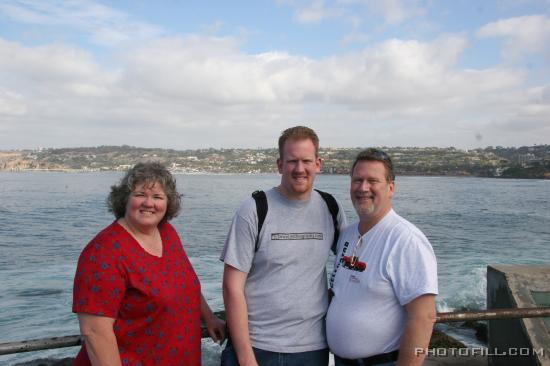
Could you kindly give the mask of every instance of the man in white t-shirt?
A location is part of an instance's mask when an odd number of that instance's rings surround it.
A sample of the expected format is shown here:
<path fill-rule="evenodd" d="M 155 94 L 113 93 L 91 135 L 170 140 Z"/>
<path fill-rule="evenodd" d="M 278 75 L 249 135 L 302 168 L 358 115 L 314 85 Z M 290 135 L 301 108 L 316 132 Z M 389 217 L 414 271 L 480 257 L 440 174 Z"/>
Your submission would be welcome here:
<path fill-rule="evenodd" d="M 381 150 L 370 148 L 359 153 L 352 167 L 350 193 L 351 199 L 359 217 L 359 221 L 349 226 L 340 236 L 334 271 L 330 279 L 334 295 L 327 314 L 327 339 L 330 349 L 335 355 L 335 365 L 422 365 L 426 352 L 418 352 L 428 347 L 436 314 L 435 299 L 437 292 L 437 266 L 433 249 L 422 231 L 393 211 L 391 201 L 395 188 L 395 178 L 390 157 Z"/>

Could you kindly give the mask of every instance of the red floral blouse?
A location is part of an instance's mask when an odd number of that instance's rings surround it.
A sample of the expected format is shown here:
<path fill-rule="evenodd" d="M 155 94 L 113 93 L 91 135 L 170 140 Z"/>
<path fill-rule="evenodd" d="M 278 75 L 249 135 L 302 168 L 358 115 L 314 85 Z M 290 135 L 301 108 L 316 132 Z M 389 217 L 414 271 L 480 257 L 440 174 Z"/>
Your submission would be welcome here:
<path fill-rule="evenodd" d="M 165 366 L 180 365 L 190 366 L 201 364 L 200 297 L 200 283 L 184 251 L 180 240 L 174 228 L 168 222 L 159 225 L 163 246 L 163 257 L 157 257 L 147 253 L 127 231 L 115 221 L 96 236 L 83 250 L 79 259 L 74 281 L 72 311 L 76 313 L 85 313 L 115 318 L 114 329 L 120 354 L 122 365 L 140 366 L 157 365 Z M 75 365 L 91 365 L 84 345 L 76 357 Z"/>

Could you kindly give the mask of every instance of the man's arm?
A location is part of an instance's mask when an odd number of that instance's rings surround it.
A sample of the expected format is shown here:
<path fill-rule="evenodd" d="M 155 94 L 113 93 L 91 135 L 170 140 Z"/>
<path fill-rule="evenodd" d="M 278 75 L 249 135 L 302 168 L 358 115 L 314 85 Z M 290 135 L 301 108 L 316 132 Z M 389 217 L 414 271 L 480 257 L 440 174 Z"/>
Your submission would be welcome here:
<path fill-rule="evenodd" d="M 114 333 L 113 326 L 115 319 L 102 316 L 93 315 L 85 313 L 78 313 L 78 317 L 81 335 L 83 336 L 88 356 L 93 366 L 120 366 L 121 362 L 116 337 Z"/>
<path fill-rule="evenodd" d="M 426 355 L 424 351 L 428 348 L 433 328 L 436 318 L 435 295 L 431 294 L 426 294 L 418 297 L 413 300 L 405 306 L 408 318 L 401 341 L 399 351 L 399 357 L 396 366 L 411 366 L 422 365 Z M 423 351 L 418 352 L 418 348 Z"/>
<path fill-rule="evenodd" d="M 223 294 L 226 313 L 226 318 L 229 330 L 231 341 L 237 355 L 238 361 L 240 366 L 256 366 L 258 365 L 253 352 L 249 334 L 248 319 L 248 310 L 244 290 L 246 281 L 248 274 L 237 269 L 225 263 L 224 269 L 223 284 Z"/>

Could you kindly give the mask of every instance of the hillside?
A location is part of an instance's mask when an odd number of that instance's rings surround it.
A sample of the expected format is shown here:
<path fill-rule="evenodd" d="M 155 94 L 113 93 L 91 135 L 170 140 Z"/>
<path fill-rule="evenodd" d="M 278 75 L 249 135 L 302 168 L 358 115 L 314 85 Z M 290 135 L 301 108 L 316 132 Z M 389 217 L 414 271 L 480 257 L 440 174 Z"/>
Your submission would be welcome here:
<path fill-rule="evenodd" d="M 276 173 L 277 149 L 217 149 L 179 150 L 125 146 L 100 146 L 72 148 L 11 151 L 0 151 L 0 170 L 9 171 L 36 170 L 85 171 L 124 170 L 140 161 L 159 161 L 167 165 L 172 171 L 186 173 Z M 530 178 L 550 179 L 550 145 L 535 145 L 537 146 L 515 148 L 489 147 L 484 149 L 464 150 L 452 148 L 382 147 L 393 159 L 397 175 L 435 175 Z M 330 174 L 348 174 L 350 166 L 355 156 L 362 148 L 322 148 L 320 154 L 324 161 L 322 172 Z"/>

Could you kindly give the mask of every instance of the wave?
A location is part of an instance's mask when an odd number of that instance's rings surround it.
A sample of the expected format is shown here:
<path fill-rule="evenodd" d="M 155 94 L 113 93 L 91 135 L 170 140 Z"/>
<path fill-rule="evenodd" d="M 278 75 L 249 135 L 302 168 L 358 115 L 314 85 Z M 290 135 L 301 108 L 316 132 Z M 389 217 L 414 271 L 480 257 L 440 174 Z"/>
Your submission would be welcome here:
<path fill-rule="evenodd" d="M 47 296 L 58 295 L 64 292 L 64 291 L 60 289 L 44 288 L 40 288 L 36 289 L 27 289 L 17 292 L 17 296 L 20 297 L 40 297 Z"/>
<path fill-rule="evenodd" d="M 442 288 L 440 294 L 437 299 L 437 311 L 444 312 L 478 310 L 486 309 L 486 290 L 487 286 L 486 275 L 486 266 L 473 268 L 467 272 L 448 274 L 440 279 L 440 286 L 444 283 L 446 284 L 445 288 Z"/>

